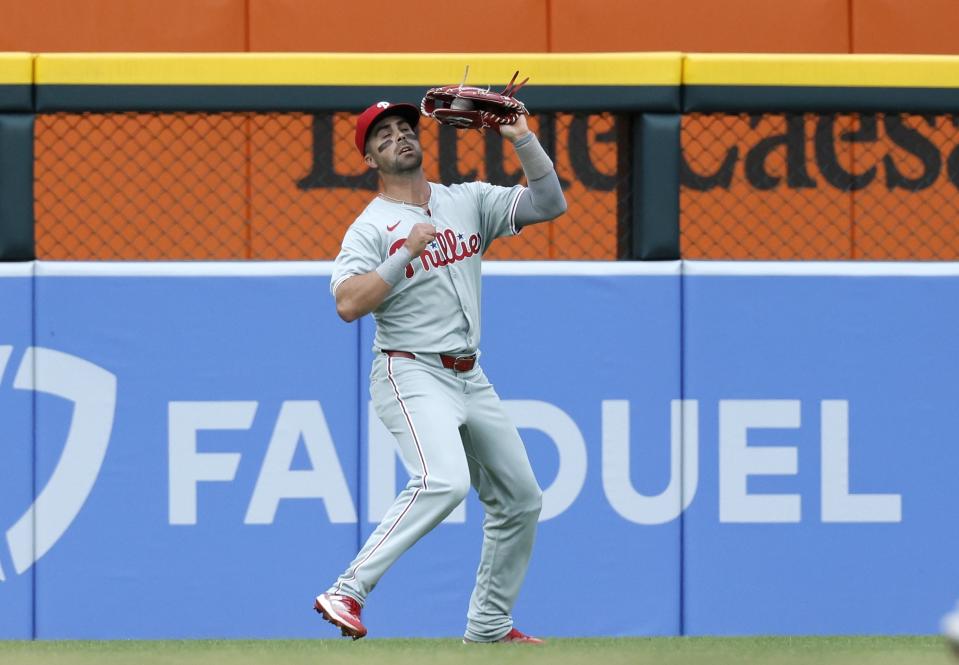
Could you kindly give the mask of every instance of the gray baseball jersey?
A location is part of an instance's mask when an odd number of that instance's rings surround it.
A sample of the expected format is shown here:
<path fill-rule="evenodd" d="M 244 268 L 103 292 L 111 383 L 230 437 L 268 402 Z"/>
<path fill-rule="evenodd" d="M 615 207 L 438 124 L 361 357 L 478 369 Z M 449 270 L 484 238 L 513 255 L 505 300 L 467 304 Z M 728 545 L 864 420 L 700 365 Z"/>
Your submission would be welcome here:
<path fill-rule="evenodd" d="M 437 237 L 420 256 L 408 265 L 405 276 L 372 314 L 376 322 L 374 348 L 437 353 L 471 353 L 478 348 L 480 340 L 481 257 L 495 238 L 518 233 L 514 223 L 515 209 L 524 187 L 503 188 L 480 182 L 447 186 L 430 183 L 429 215 L 419 207 L 395 203 L 376 197 L 347 231 L 340 252 L 335 261 L 331 284 L 332 293 L 348 277 L 373 271 L 387 258 L 402 247 L 412 226 L 417 223 L 433 223 L 437 229 Z"/>
<path fill-rule="evenodd" d="M 376 198 L 347 231 L 330 283 L 333 291 L 349 276 L 371 272 L 403 244 L 413 224 L 431 221 L 438 229 L 436 241 L 410 263 L 402 279 L 373 313 L 377 326 L 374 349 L 415 353 L 415 358 L 376 353 L 369 381 L 373 408 L 397 442 L 411 480 L 347 568 L 328 591 L 351 596 L 362 604 L 384 573 L 410 547 L 445 518 L 462 500 L 472 484 L 485 508 L 483 548 L 468 612 L 465 637 L 474 641 L 493 641 L 504 636 L 512 627 L 511 611 L 528 568 L 542 497 L 522 441 L 478 362 L 468 372 L 445 368 L 438 353 L 467 354 L 477 350 L 480 338 L 481 257 L 494 239 L 517 233 L 513 218 L 524 187 L 504 188 L 479 182 L 448 187 L 432 184 L 429 211 Z M 428 599 L 412 598 L 412 605 L 429 608 Z"/>

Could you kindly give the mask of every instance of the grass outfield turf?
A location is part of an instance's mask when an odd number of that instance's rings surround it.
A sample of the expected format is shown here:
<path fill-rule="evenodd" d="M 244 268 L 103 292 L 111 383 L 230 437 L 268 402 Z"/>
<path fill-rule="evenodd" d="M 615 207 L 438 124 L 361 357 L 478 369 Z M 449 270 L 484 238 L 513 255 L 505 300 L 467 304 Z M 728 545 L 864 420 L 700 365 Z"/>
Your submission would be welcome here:
<path fill-rule="evenodd" d="M 552 639 L 543 647 L 511 645 L 464 645 L 457 640 L 397 639 L 336 640 L 190 641 L 0 641 L 0 664 L 32 665 L 49 664 L 80 665 L 422 665 L 494 663 L 498 665 L 741 665 L 955 665 L 955 661 L 940 637 L 760 637 L 756 638 L 620 638 Z"/>

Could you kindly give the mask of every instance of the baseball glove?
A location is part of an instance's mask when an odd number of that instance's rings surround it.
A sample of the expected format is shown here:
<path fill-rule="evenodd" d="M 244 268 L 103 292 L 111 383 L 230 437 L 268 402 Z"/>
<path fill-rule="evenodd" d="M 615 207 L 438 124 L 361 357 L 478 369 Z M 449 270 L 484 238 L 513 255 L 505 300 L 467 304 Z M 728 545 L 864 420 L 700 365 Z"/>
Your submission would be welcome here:
<path fill-rule="evenodd" d="M 528 81 L 528 77 L 518 84 L 514 84 L 520 72 L 517 71 L 502 92 L 496 93 L 476 87 L 465 85 L 466 75 L 462 84 L 437 87 L 428 90 L 421 103 L 421 112 L 424 116 L 431 117 L 441 124 L 448 125 L 461 129 L 479 129 L 488 128 L 498 131 L 499 126 L 514 124 L 519 115 L 528 115 L 528 111 L 523 103 L 515 98 L 516 92 Z"/>

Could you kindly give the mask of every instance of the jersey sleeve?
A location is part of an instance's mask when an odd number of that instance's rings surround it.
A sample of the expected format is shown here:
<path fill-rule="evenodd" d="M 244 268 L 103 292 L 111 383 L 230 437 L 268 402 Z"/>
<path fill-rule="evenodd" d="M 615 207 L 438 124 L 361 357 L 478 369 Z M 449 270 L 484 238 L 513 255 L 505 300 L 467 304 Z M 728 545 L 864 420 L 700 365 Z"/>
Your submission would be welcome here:
<path fill-rule="evenodd" d="M 376 269 L 383 260 L 383 252 L 380 246 L 380 240 L 374 227 L 368 224 L 354 224 L 347 230 L 339 253 L 334 262 L 330 287 L 331 293 L 335 296 L 336 290 L 342 282 L 352 276 L 366 274 Z"/>
<path fill-rule="evenodd" d="M 525 187 L 518 185 L 511 187 L 496 186 L 483 182 L 477 183 L 481 228 L 486 246 L 494 239 L 510 235 L 516 235 L 520 231 L 515 224 L 515 215 L 520 196 L 525 191 Z"/>

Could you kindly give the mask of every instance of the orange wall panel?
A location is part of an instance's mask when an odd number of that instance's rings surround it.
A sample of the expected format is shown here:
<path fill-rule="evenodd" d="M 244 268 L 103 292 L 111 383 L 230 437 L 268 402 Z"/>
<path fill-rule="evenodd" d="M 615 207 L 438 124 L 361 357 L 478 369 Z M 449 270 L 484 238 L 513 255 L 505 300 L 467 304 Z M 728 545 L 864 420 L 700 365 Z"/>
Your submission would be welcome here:
<path fill-rule="evenodd" d="M 959 24 L 959 0 L 947 0 L 749 0 L 488 0 L 478 13 L 474 5 L 449 5 L 441 13 L 430 0 L 408 0 L 398 15 L 395 3 L 381 0 L 334 5 L 306 0 L 35 0 L 0 0 L 0 51 L 60 52 L 67 51 L 109 51 L 232 52 L 236 51 L 431 52 L 579 52 L 644 51 L 815 53 L 827 52 L 959 54 L 954 28 Z"/>
<path fill-rule="evenodd" d="M 74 0 L 0 0 L 0 51 L 22 50 L 36 52 L 103 51 L 244 51 L 246 44 L 245 0 L 85 0 L 81 2 Z"/>
<path fill-rule="evenodd" d="M 769 114 L 758 116 L 696 113 L 683 116 L 681 137 L 683 157 L 687 166 L 680 193 L 681 256 L 688 259 L 761 260 L 839 260 L 852 258 L 852 193 L 831 184 L 840 168 L 849 172 L 854 162 L 853 143 L 835 139 L 855 129 L 850 117 L 842 116 L 831 125 L 822 126 L 819 115 Z M 818 145 L 821 129 L 830 130 L 829 149 L 822 151 Z M 819 160 L 820 152 L 830 153 L 831 159 Z"/>
<path fill-rule="evenodd" d="M 376 192 L 343 183 L 320 185 L 311 173 L 357 178 L 368 171 L 352 142 L 355 115 L 339 112 L 320 132 L 329 132 L 321 154 L 330 155 L 331 172 L 314 164 L 313 119 L 305 114 L 251 114 L 250 206 L 251 210 L 251 257 L 257 259 L 284 260 L 297 259 L 334 259 L 346 230 L 372 199 Z M 618 159 L 616 143 L 605 139 L 615 127 L 612 116 L 593 116 L 588 120 L 586 145 L 582 145 L 571 128 L 572 116 L 563 114 L 556 120 L 557 174 L 567 186 L 568 213 L 552 224 L 541 224 L 526 228 L 518 238 L 493 243 L 486 259 L 615 259 L 617 252 L 617 191 L 580 179 L 572 160 L 578 150 L 581 165 L 586 157 L 600 175 L 614 176 Z M 478 132 L 458 132 L 456 143 L 456 168 L 465 180 L 489 180 L 485 137 Z M 424 151 L 424 170 L 429 181 L 441 181 L 439 125 L 431 122 L 421 125 L 420 135 Z M 501 163 L 504 173 L 519 173 L 521 166 L 513 150 L 505 149 Z M 531 119 L 532 128 L 538 129 L 539 118 Z"/>
<path fill-rule="evenodd" d="M 958 260 L 959 256 L 959 226 L 956 222 L 959 205 L 959 130 L 950 115 L 878 114 L 869 133 L 870 140 L 856 143 L 856 172 L 864 175 L 863 187 L 855 192 L 853 212 L 854 218 L 855 258 L 870 260 Z"/>
<path fill-rule="evenodd" d="M 35 203 L 37 256 L 46 259 L 98 260 L 135 259 L 248 259 L 247 240 L 248 235 L 246 190 L 247 122 L 241 114 L 171 114 L 125 113 L 121 114 L 39 114 L 35 134 Z"/>
<path fill-rule="evenodd" d="M 337 3 L 333 8 L 326 3 L 297 0 L 250 0 L 250 51 L 338 52 L 547 52 L 546 0 L 487 0 L 483 3 L 437 4 L 428 0 L 409 0 L 399 5 L 393 0 L 371 0 Z"/>
<path fill-rule="evenodd" d="M 910 53 L 933 54 L 959 54 L 959 41 L 956 36 L 959 25 L 959 2 L 955 0 L 924 0 L 920 3 L 913 0 L 852 0 L 852 50 L 858 53 Z"/>
<path fill-rule="evenodd" d="M 35 203 L 37 254 L 42 259 L 98 260 L 225 259 L 331 260 L 336 256 L 346 229 L 375 196 L 376 178 L 366 178 L 367 169 L 352 141 L 355 119 L 353 113 L 314 116 L 302 113 L 59 113 L 38 115 L 35 139 Z M 566 189 L 569 211 L 553 224 L 536 224 L 511 241 L 494 243 L 487 259 L 615 259 L 617 252 L 617 223 L 622 215 L 619 199 L 617 125 L 614 116 L 559 114 L 553 121 L 557 172 Z M 477 132 L 446 132 L 442 138 L 438 124 L 430 122 L 421 127 L 425 174 L 431 181 L 520 180 L 521 167 L 514 151 Z M 531 118 L 531 127 L 540 131 L 544 116 Z"/>
<path fill-rule="evenodd" d="M 823 52 L 848 52 L 848 0 L 695 0 L 551 0 L 551 45 L 554 52 L 660 51 L 812 53 Z"/>

